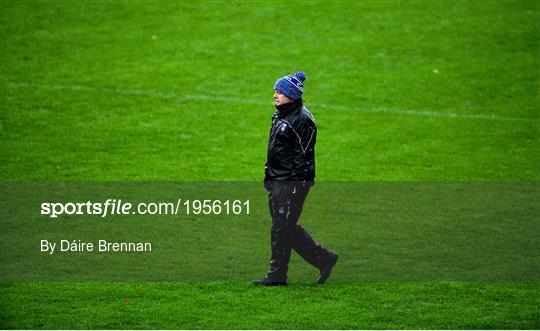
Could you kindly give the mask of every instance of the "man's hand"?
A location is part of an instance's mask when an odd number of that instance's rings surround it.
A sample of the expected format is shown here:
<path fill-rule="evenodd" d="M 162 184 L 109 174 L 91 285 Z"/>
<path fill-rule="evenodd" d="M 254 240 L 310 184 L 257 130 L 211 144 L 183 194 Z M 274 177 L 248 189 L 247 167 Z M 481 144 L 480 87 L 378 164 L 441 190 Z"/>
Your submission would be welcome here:
<path fill-rule="evenodd" d="M 273 186 L 273 182 L 272 181 L 268 181 L 266 180 L 262 183 L 264 183 L 264 186 L 267 191 L 267 192 L 271 192 Z"/>

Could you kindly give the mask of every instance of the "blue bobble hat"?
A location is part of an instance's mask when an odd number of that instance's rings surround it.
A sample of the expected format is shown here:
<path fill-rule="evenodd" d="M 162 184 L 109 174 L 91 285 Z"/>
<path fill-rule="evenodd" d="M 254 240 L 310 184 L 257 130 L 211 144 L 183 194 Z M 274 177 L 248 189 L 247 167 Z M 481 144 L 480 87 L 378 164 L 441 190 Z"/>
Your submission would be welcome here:
<path fill-rule="evenodd" d="M 303 82 L 305 81 L 306 77 L 304 72 L 299 71 L 294 75 L 288 75 L 277 80 L 274 86 L 274 90 L 278 90 L 290 99 L 295 100 L 299 100 L 302 96 L 304 87 Z"/>

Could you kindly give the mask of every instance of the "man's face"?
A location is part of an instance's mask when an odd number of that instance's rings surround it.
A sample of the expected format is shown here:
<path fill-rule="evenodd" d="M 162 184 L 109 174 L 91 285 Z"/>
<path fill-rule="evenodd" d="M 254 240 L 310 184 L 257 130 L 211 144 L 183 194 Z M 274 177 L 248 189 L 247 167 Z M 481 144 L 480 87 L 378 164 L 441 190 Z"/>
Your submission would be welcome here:
<path fill-rule="evenodd" d="M 275 101 L 275 105 L 277 106 L 288 103 L 294 101 L 285 96 L 284 94 L 277 90 L 275 90 L 274 97 Z"/>

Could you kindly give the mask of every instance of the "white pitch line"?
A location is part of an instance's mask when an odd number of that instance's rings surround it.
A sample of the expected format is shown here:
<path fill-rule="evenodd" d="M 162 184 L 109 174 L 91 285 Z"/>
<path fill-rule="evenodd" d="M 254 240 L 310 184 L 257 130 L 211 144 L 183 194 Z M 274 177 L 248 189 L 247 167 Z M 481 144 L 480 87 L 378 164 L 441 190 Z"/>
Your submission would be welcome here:
<path fill-rule="evenodd" d="M 84 91 L 106 93 L 122 95 L 132 95 L 180 99 L 185 100 L 203 100 L 220 101 L 228 103 L 243 104 L 250 104 L 264 106 L 272 105 L 272 102 L 263 102 L 252 99 L 241 98 L 222 96 L 204 95 L 182 94 L 171 92 L 163 92 L 152 90 L 105 88 L 75 85 L 60 85 L 56 84 L 52 85 L 44 84 L 7 81 L 1 81 L 6 85 L 13 88 L 39 88 L 57 90 Z M 372 108 L 365 108 L 333 104 L 310 103 L 310 105 L 324 109 L 343 110 L 347 111 L 349 110 L 373 113 L 386 113 L 402 115 L 433 117 L 463 118 L 498 121 L 510 121 L 529 122 L 533 120 L 521 117 L 513 117 L 472 113 L 466 114 L 451 112 L 429 111 L 394 109 L 380 107 Z"/>

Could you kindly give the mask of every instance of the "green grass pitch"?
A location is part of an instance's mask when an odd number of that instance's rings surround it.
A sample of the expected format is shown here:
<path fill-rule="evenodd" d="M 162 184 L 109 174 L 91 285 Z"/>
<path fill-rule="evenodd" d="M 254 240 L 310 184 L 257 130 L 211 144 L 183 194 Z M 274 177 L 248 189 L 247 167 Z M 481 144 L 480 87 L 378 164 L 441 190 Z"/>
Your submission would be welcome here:
<path fill-rule="evenodd" d="M 0 173 L 1 182 L 94 181 L 261 181 L 270 119 L 273 112 L 272 87 L 277 78 L 300 69 L 307 73 L 304 101 L 318 121 L 317 176 L 318 182 L 428 182 L 512 182 L 536 186 L 540 177 L 540 5 L 537 1 L 289 2 L 67 2 L 3 1 L 0 5 L 1 52 Z M 253 256 L 241 254 L 246 248 L 257 252 L 257 262 L 266 264 L 268 220 L 259 221 L 256 246 L 230 245 L 240 274 L 227 270 L 227 278 L 219 282 L 212 273 L 223 270 L 204 265 L 212 277 L 197 277 L 193 269 L 185 282 L 1 282 L 0 287 L 0 328 L 254 328 L 335 329 L 348 328 L 540 328 L 538 189 L 531 189 L 526 197 L 528 218 L 534 220 L 526 233 L 472 223 L 459 224 L 472 233 L 483 233 L 530 259 L 527 275 L 516 281 L 464 280 L 459 279 L 390 281 L 375 264 L 368 271 L 361 268 L 365 252 L 379 253 L 389 266 L 396 257 L 372 245 L 384 233 L 383 223 L 355 224 L 364 241 L 357 243 L 354 230 L 342 233 L 322 220 L 305 218 L 305 225 L 331 247 L 333 242 L 347 257 L 333 279 L 322 288 L 311 284 L 317 273 L 294 257 L 292 264 L 291 287 L 261 290 L 247 285 L 251 278 L 263 276 L 264 264 L 254 265 Z M 400 258 L 406 257 L 415 243 L 404 240 Z M 373 220 L 378 211 L 366 207 L 363 216 Z M 228 233 L 222 229 L 213 234 L 226 243 Z M 486 254 L 495 254 L 497 246 L 488 240 Z M 308 203 L 305 215 L 315 216 L 316 208 Z M 513 278 L 510 266 L 497 274 Z M 520 215 L 507 215 L 517 225 Z"/>

